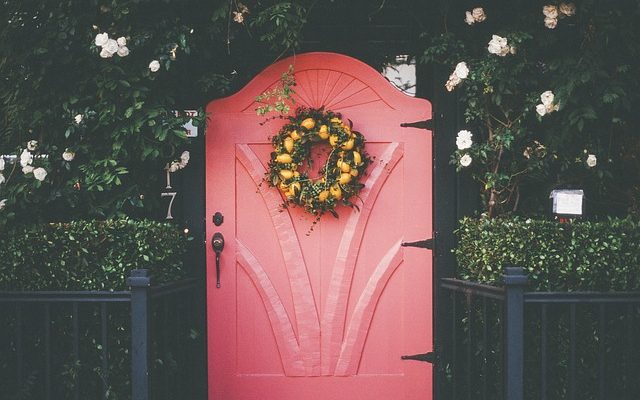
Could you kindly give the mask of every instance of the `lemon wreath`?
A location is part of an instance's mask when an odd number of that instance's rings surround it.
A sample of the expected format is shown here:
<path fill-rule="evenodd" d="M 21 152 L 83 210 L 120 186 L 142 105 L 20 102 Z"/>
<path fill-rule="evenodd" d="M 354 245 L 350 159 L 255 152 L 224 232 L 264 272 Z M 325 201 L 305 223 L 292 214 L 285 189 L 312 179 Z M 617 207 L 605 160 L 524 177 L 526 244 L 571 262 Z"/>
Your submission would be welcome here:
<path fill-rule="evenodd" d="M 300 107 L 272 140 L 274 150 L 271 155 L 267 177 L 270 186 L 277 187 L 285 197 L 285 205 L 292 204 L 303 206 L 306 210 L 319 217 L 327 211 L 337 217 L 336 206 L 342 204 L 352 207 L 358 207 L 351 201 L 365 185 L 359 182 L 371 160 L 364 150 L 365 139 L 362 134 L 351 129 L 352 125 L 344 122 L 340 114 L 322 109 L 309 109 Z M 331 148 L 325 165 L 319 169 L 319 177 L 310 177 L 308 173 L 299 168 L 305 164 L 311 166 L 310 154 L 314 145 L 327 143 Z"/>

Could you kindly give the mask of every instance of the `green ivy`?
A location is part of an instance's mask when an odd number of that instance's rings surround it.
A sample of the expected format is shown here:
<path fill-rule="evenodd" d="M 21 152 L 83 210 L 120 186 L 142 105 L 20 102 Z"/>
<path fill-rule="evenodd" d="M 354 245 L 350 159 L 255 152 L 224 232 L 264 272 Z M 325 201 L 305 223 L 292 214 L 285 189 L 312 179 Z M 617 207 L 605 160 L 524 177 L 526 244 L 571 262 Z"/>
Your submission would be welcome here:
<path fill-rule="evenodd" d="M 0 235 L 0 290 L 126 290 L 126 279 L 132 269 L 141 268 L 149 269 L 156 284 L 175 280 L 186 276 L 182 261 L 189 238 L 177 227 L 170 224 L 151 221 L 126 219 L 102 221 L 78 221 L 64 223 L 29 225 L 10 230 L 3 230 Z"/>
<path fill-rule="evenodd" d="M 455 251 L 458 263 L 457 276 L 463 279 L 492 283 L 502 282 L 503 266 L 510 264 L 526 268 L 532 287 L 540 290 L 581 291 L 640 291 L 640 222 L 633 219 L 610 219 L 602 221 L 577 221 L 566 223 L 550 220 L 539 220 L 503 217 L 494 219 L 482 218 L 464 218 L 457 231 L 458 245 Z"/>

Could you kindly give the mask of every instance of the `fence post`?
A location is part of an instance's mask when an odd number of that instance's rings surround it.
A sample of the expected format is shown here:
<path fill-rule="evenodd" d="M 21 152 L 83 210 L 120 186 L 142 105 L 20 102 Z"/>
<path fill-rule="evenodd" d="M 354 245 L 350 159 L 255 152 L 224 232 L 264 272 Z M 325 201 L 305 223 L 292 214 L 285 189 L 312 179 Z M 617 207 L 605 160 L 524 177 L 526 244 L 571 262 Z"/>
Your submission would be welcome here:
<path fill-rule="evenodd" d="M 131 294 L 131 368 L 132 400 L 149 400 L 149 322 L 149 290 L 151 283 L 151 278 L 146 269 L 133 269 L 126 285 L 130 286 Z"/>
<path fill-rule="evenodd" d="M 505 400 L 523 400 L 524 353 L 524 290 L 527 284 L 528 280 L 523 268 L 510 266 L 505 268 L 504 281 L 506 291 L 505 310 L 505 361 L 504 369 Z"/>

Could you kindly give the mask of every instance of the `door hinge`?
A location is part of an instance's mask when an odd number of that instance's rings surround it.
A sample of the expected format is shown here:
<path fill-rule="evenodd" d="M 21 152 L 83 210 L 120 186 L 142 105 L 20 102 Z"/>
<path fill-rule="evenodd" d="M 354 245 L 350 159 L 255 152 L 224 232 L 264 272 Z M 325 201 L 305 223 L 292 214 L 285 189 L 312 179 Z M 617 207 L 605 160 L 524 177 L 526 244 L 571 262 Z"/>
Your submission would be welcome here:
<path fill-rule="evenodd" d="M 420 248 L 429 249 L 433 250 L 435 247 L 435 242 L 434 238 L 429 238 L 431 239 L 427 239 L 413 242 L 403 242 L 400 246 L 407 247 L 415 247 Z"/>
<path fill-rule="evenodd" d="M 435 356 L 434 352 L 428 352 L 428 353 L 409 355 L 405 355 L 401 356 L 402 361 L 403 360 L 411 360 L 430 363 L 433 364 L 435 363 Z"/>
<path fill-rule="evenodd" d="M 400 126 L 404 128 L 413 128 L 429 130 L 433 130 L 433 122 L 432 118 L 427 120 L 408 123 L 401 123 Z"/>

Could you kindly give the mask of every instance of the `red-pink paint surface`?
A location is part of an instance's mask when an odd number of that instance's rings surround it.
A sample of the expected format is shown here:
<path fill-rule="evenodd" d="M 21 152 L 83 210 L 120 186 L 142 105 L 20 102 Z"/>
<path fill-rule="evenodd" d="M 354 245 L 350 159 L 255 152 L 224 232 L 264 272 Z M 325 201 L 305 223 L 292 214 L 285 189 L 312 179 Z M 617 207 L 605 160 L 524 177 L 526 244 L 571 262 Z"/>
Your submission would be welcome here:
<path fill-rule="evenodd" d="M 209 248 L 207 269 L 209 400 L 259 399 L 264 400 L 339 399 L 431 399 L 432 373 L 431 364 L 400 360 L 401 355 L 432 351 L 432 251 L 399 245 L 403 242 L 432 237 L 432 136 L 430 131 L 399 127 L 401 123 L 431 119 L 431 103 L 402 94 L 370 67 L 350 57 L 328 53 L 309 53 L 283 60 L 267 68 L 236 95 L 211 102 L 207 108 L 210 118 L 207 128 L 207 216 L 222 211 L 225 223 L 218 227 L 208 220 L 207 237 L 218 231 L 227 239 L 221 258 L 221 288 L 215 286 L 215 256 Z M 366 151 L 375 158 L 362 181 L 365 185 L 358 202 L 360 210 L 338 207 L 339 219 L 326 215 L 318 222 L 301 208 L 281 209 L 281 193 L 262 181 L 271 151 L 270 139 L 284 122 L 278 118 L 261 125 L 265 118 L 256 115 L 254 97 L 277 84 L 280 76 L 291 64 L 295 68 L 295 105 L 326 108 L 343 114 L 367 139 Z"/>

